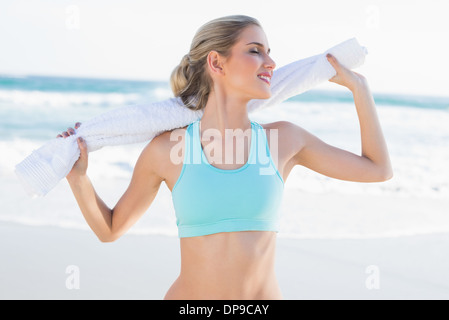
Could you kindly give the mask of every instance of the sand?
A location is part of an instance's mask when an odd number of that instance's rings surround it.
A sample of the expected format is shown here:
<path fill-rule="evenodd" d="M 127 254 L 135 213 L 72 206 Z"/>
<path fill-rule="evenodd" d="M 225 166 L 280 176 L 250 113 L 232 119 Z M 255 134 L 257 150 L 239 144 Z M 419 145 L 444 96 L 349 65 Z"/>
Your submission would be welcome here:
<path fill-rule="evenodd" d="M 178 275 L 180 266 L 179 238 L 167 236 L 127 234 L 114 243 L 100 243 L 91 231 L 44 226 L 28 226 L 20 224 L 0 222 L 0 299 L 163 299 L 166 292 Z M 439 234 L 372 239 L 297 239 L 277 238 L 276 274 L 285 299 L 449 299 L 449 234 Z"/>

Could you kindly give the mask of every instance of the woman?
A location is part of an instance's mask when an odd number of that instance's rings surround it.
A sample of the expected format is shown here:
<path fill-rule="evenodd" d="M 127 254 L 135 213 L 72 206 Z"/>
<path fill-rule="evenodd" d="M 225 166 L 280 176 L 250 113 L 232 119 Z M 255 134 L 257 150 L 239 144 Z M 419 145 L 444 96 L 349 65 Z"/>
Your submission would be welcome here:
<path fill-rule="evenodd" d="M 366 80 L 363 76 L 345 68 L 331 55 L 327 58 L 337 73 L 330 81 L 346 87 L 352 92 L 361 127 L 362 156 L 329 145 L 297 125 L 286 121 L 262 124 L 250 121 L 246 104 L 252 99 L 266 99 L 270 97 L 270 80 L 276 65 L 271 57 L 267 38 L 259 22 L 247 16 L 230 16 L 213 20 L 201 27 L 194 38 L 189 52 L 170 76 L 172 89 L 176 97 L 181 97 L 187 107 L 197 109 L 205 108 L 201 120 L 175 131 L 182 136 L 180 161 L 175 161 L 174 151 L 179 144 L 173 137 L 174 131 L 164 132 L 149 142 L 137 161 L 129 187 L 113 209 L 108 208 L 95 191 L 87 175 L 88 156 L 85 142 L 79 139 L 80 158 L 66 177 L 86 221 L 101 241 L 114 241 L 126 232 L 149 208 L 163 180 L 172 193 L 179 231 L 181 251 L 181 270 L 179 276 L 165 295 L 165 299 L 283 299 L 276 279 L 274 267 L 275 248 L 279 217 L 277 213 L 285 182 L 294 165 L 301 165 L 332 178 L 351 181 L 368 182 L 384 181 L 392 177 L 392 170 L 386 145 L 377 116 L 373 99 Z M 244 161 L 229 161 L 229 157 L 245 139 L 245 135 L 249 140 L 240 151 Z M 267 168 L 272 170 L 270 174 L 262 171 L 261 158 L 265 155 L 269 159 Z M 251 133 L 235 135 L 236 143 L 230 137 L 229 131 Z M 75 132 L 70 128 L 60 136 L 67 137 Z M 206 136 L 210 130 L 215 133 L 212 141 Z M 193 163 L 189 161 L 197 156 L 203 161 Z M 208 154 L 207 150 L 214 150 L 214 156 Z"/>

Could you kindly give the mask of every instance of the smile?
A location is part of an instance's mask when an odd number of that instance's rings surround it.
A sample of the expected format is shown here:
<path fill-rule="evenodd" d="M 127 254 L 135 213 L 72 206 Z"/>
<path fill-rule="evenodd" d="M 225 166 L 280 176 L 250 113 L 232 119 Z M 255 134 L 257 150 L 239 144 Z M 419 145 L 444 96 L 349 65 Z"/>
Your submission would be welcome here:
<path fill-rule="evenodd" d="M 271 81 L 271 77 L 263 75 L 258 75 L 258 78 L 270 85 Z"/>

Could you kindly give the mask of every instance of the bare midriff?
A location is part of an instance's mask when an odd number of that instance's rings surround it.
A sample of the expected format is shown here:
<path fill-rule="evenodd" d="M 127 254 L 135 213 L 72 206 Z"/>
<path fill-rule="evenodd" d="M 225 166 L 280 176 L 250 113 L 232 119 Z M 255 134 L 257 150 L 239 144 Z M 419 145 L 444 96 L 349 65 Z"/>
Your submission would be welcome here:
<path fill-rule="evenodd" d="M 241 232 L 226 232 L 203 236 L 183 238 L 180 239 L 181 253 L 181 270 L 179 276 L 167 292 L 164 299 L 262 299 L 269 300 L 282 298 L 275 274 L 274 265 L 275 257 L 276 233 L 265 231 L 245 231 Z"/>

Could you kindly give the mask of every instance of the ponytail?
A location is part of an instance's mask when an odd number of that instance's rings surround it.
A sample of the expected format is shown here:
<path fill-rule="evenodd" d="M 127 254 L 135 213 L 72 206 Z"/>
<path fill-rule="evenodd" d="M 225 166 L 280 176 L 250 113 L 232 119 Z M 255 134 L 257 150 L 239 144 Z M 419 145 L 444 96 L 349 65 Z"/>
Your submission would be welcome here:
<path fill-rule="evenodd" d="M 215 19 L 205 24 L 197 31 L 192 42 L 189 54 L 184 55 L 179 64 L 171 73 L 170 82 L 171 88 L 175 97 L 180 97 L 185 105 L 187 107 L 195 111 L 203 109 L 206 105 L 213 84 L 212 80 L 207 71 L 207 57 L 210 51 L 214 50 L 225 57 L 229 55 L 232 47 L 237 41 L 244 28 L 251 25 L 261 26 L 259 22 L 255 19 L 244 15 L 234 15 Z"/>

